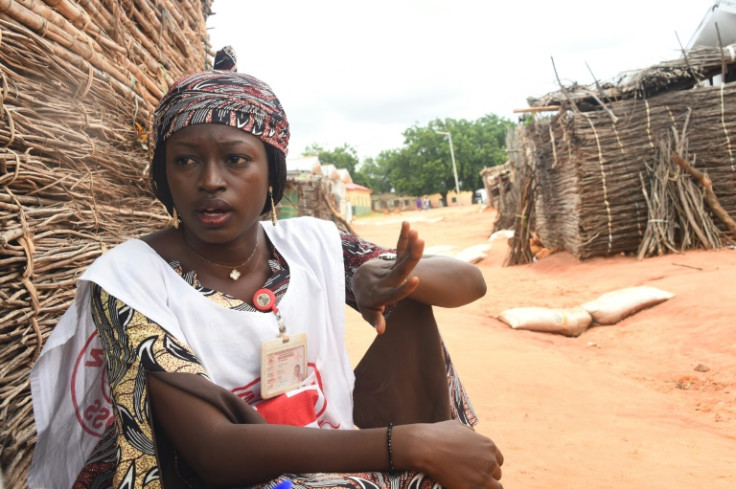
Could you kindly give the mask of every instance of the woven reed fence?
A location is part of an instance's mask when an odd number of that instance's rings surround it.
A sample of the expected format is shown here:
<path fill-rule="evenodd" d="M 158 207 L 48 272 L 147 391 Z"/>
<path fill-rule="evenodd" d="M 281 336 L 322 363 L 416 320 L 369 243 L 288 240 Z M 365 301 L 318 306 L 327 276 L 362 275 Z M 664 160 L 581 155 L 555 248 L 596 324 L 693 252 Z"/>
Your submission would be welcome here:
<path fill-rule="evenodd" d="M 718 200 L 729 215 L 736 216 L 736 111 L 736 82 L 713 86 L 696 84 L 723 69 L 721 49 L 700 49 L 687 58 L 666 63 L 631 76 L 623 86 L 585 89 L 578 86 L 531 102 L 561 108 L 556 115 L 523 126 L 519 153 L 525 158 L 524 164 L 533 174 L 538 185 L 534 198 L 537 234 L 546 248 L 565 249 L 581 259 L 622 253 L 637 253 L 648 235 L 642 257 L 665 250 L 720 246 L 724 224 L 715 221 L 709 236 L 691 240 L 691 228 L 678 230 L 668 246 L 651 242 L 653 233 L 663 239 L 664 234 L 646 230 L 667 218 L 667 210 L 656 211 L 648 200 L 653 188 L 652 179 L 690 178 L 673 169 L 663 170 L 662 165 L 670 165 L 668 156 L 674 151 L 710 177 Z M 702 191 L 691 187 L 687 198 L 684 188 L 676 192 L 661 190 L 661 198 L 670 197 L 668 206 L 684 215 L 692 213 L 692 219 L 678 218 L 677 225 L 686 222 L 713 221 L 710 211 L 702 203 Z M 521 210 L 527 204 L 520 201 L 516 207 Z"/>
<path fill-rule="evenodd" d="M 162 227 L 168 222 L 164 209 L 151 198 L 146 175 L 148 134 L 153 107 L 175 77 L 205 68 L 211 59 L 205 23 L 212 0 L 197 1 L 151 0 L 101 0 L 96 2 L 65 0 L 0 0 L 0 213 L 0 460 L 6 489 L 24 488 L 35 438 L 28 377 L 30 369 L 50 331 L 71 302 L 76 278 L 100 253 L 122 241 Z"/>

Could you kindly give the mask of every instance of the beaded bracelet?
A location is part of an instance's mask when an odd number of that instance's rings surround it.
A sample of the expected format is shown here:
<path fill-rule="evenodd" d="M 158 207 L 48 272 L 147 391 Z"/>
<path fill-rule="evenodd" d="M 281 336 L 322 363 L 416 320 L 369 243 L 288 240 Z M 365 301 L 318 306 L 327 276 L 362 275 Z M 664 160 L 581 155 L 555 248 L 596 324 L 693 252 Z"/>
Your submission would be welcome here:
<path fill-rule="evenodd" d="M 392 433 L 393 423 L 389 422 L 387 429 L 387 449 L 389 465 L 389 470 L 393 472 L 395 470 L 393 462 L 392 445 Z"/>

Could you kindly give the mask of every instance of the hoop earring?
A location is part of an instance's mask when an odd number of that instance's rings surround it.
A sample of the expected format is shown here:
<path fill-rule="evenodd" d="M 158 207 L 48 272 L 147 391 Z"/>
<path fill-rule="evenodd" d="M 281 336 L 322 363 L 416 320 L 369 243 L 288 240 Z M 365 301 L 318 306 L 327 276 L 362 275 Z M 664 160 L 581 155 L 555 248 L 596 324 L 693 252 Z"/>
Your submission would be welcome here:
<path fill-rule="evenodd" d="M 273 198 L 273 190 L 272 186 L 269 185 L 269 196 L 271 204 L 271 218 L 273 226 L 276 226 L 278 221 L 275 209 L 275 206 Z"/>
<path fill-rule="evenodd" d="M 172 216 L 172 220 L 171 224 L 174 229 L 179 229 L 180 221 L 175 207 L 173 210 Z"/>

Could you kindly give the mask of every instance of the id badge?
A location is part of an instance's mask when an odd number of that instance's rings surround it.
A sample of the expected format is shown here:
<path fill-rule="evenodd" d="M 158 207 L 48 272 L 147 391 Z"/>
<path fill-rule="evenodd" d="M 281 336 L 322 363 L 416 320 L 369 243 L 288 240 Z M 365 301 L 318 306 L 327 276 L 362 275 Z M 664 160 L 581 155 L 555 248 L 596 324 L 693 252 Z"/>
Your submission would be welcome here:
<path fill-rule="evenodd" d="M 261 347 L 261 398 L 267 399 L 297 388 L 304 379 L 307 373 L 307 337 L 305 333 L 301 333 L 277 338 L 263 343 Z"/>

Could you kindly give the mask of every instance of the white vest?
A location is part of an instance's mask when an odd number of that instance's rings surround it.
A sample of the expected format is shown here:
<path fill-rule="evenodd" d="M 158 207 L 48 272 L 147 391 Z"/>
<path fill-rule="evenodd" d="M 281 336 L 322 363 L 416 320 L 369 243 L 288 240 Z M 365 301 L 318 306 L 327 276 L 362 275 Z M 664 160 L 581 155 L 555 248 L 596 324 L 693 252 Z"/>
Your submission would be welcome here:
<path fill-rule="evenodd" d="M 111 422 L 111 406 L 104 378 L 104 359 L 90 311 L 90 283 L 96 283 L 112 295 L 158 324 L 195 353 L 213 382 L 232 391 L 248 402 L 257 401 L 260 391 L 260 344 L 278 337 L 278 325 L 274 314 L 232 310 L 216 304 L 185 282 L 155 251 L 142 241 L 133 240 L 122 244 L 98 258 L 81 277 L 74 302 L 49 337 L 31 373 L 31 385 L 38 440 L 29 477 L 29 488 L 67 488 L 71 486 L 106 426 Z M 289 334 L 305 332 L 308 339 L 309 378 L 301 385 L 319 393 L 319 406 L 315 405 L 318 427 L 354 429 L 352 418 L 352 393 L 354 378 L 344 341 L 345 279 L 340 236 L 332 223 L 311 218 L 281 220 L 275 228 L 269 223 L 262 224 L 271 241 L 287 262 L 290 270 L 290 283 L 278 306 Z"/>

